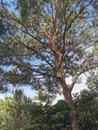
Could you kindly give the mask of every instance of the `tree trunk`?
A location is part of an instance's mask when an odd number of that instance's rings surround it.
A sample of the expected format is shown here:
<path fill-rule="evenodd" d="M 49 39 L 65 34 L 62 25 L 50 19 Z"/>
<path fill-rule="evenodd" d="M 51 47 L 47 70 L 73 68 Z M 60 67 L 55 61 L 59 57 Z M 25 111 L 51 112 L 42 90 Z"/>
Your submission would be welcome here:
<path fill-rule="evenodd" d="M 58 77 L 58 78 L 63 90 L 63 93 L 65 100 L 67 103 L 70 110 L 70 116 L 71 120 L 72 130 L 79 130 L 78 122 L 77 119 L 76 112 L 74 106 L 72 97 L 71 92 L 71 90 L 66 83 L 65 78 L 64 69 L 63 68 L 63 64 L 62 64 L 59 69 L 60 74 L 61 73 L 60 77 Z M 59 64 L 58 61 L 57 63 Z"/>
<path fill-rule="evenodd" d="M 64 86 L 63 88 L 63 92 L 66 103 L 67 101 L 68 106 L 70 109 L 70 116 L 71 120 L 72 130 L 79 130 L 78 121 L 77 122 L 76 112 L 74 106 L 72 97 L 71 92 L 71 90 L 69 89 L 64 89 Z"/>

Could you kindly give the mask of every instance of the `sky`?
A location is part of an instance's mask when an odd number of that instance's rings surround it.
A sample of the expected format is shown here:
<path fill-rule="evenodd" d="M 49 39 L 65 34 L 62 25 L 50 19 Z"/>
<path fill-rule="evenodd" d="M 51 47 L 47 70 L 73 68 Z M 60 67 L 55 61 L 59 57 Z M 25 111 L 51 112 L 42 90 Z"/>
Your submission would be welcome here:
<path fill-rule="evenodd" d="M 83 74 L 81 77 L 82 79 L 82 83 L 78 84 L 76 84 L 72 92 L 73 93 L 79 92 L 78 93 L 83 89 L 87 88 L 86 82 L 86 78 Z M 28 87 L 24 87 L 24 92 L 28 97 L 32 98 L 37 95 L 37 92 L 36 92 L 30 88 Z M 0 93 L 0 98 L 4 98 L 6 96 L 10 96 L 13 95 L 9 93 L 3 94 Z M 55 101 L 56 102 L 58 100 L 63 99 L 63 95 L 58 96 L 60 95 L 58 95 Z M 70 77 L 67 81 L 68 85 L 69 84 L 71 83 L 71 79 Z M 13 8 L 10 8 L 10 10 L 13 10 Z M 8 2 L 11 0 L 6 0 Z"/>
<path fill-rule="evenodd" d="M 76 93 L 80 93 L 83 89 L 88 89 L 86 83 L 86 79 L 87 79 L 85 75 L 83 74 L 80 76 L 82 80 L 80 84 L 76 84 L 73 89 L 72 92 L 72 94 Z M 54 105 L 58 100 L 64 99 L 64 96 L 62 95 L 57 95 L 57 97 L 53 102 Z M 69 83 L 70 85 L 71 79 L 70 77 L 67 81 L 67 83 Z"/>
<path fill-rule="evenodd" d="M 81 76 L 82 82 L 80 84 L 76 84 L 72 92 L 72 94 L 75 93 L 79 93 L 82 91 L 80 90 L 87 89 L 86 81 L 86 77 L 83 73 Z M 23 89 L 26 96 L 27 96 L 33 99 L 37 94 L 37 91 L 32 90 L 30 87 L 24 87 Z M 53 102 L 53 104 L 57 103 L 58 100 L 64 99 L 63 95 L 57 95 L 57 97 Z M 13 95 L 9 93 L 3 94 L 0 93 L 0 99 L 4 99 L 5 96 L 11 96 Z M 71 79 L 70 77 L 67 81 L 68 85 L 69 84 L 71 83 Z"/>
<path fill-rule="evenodd" d="M 26 95 L 31 98 L 32 98 L 37 95 L 37 92 L 33 90 L 29 87 L 23 87 L 23 91 L 25 94 Z M 6 93 L 0 93 L 0 99 L 2 99 L 6 96 L 12 96 L 12 94 L 8 92 Z"/>

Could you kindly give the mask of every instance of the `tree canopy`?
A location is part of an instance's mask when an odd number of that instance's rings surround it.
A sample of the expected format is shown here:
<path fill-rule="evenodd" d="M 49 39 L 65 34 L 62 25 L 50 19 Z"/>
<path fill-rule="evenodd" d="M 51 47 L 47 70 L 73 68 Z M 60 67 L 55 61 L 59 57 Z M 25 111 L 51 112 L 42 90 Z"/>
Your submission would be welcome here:
<path fill-rule="evenodd" d="M 60 75 L 59 69 L 62 64 L 64 70 L 65 78 L 69 76 L 75 76 L 76 80 L 78 75 L 79 75 L 87 70 L 97 66 L 97 62 L 93 67 L 94 59 L 89 59 L 93 57 L 87 55 L 87 49 L 92 46 L 98 42 L 97 36 L 97 25 L 96 27 L 92 24 L 96 18 L 96 12 L 92 6 L 92 1 L 68 1 L 55 1 L 26 1 L 19 0 L 12 4 L 14 8 L 13 10 L 11 6 L 3 3 L 6 1 L 2 1 L 3 11 L 1 12 L 0 19 L 5 23 L 4 26 L 7 26 L 8 30 L 7 34 L 5 34 L 5 38 L 1 41 L 0 46 L 0 61 L 1 67 L 6 73 L 6 78 L 9 83 L 16 85 L 16 84 L 23 85 L 29 85 L 39 87 L 36 83 L 43 84 L 43 82 L 45 87 L 47 82 L 51 83 L 53 89 L 58 86 L 57 80 L 57 76 L 61 76 Z M 4 66 L 6 66 L 9 68 L 4 70 Z M 52 41 L 55 41 L 53 46 Z"/>
<path fill-rule="evenodd" d="M 13 97 L 6 97 L 2 100 L 0 100 L 0 129 L 3 130 L 14 130 L 12 129 L 21 130 L 56 130 L 69 129 L 71 128 L 70 121 L 69 112 L 69 108 L 67 104 L 66 104 L 64 100 L 59 100 L 56 104 L 52 105 L 45 105 L 39 104 L 26 97 L 22 91 L 20 90 L 16 90 Z M 74 105 L 77 106 L 76 108 L 78 119 L 78 121 L 80 125 L 80 130 L 89 130 L 89 129 L 93 130 L 97 130 L 98 120 L 98 110 L 97 112 L 98 106 L 98 102 L 97 97 L 98 97 L 95 92 L 95 90 L 92 94 L 92 90 L 83 90 L 78 96 L 77 94 L 75 98 L 74 96 Z"/>
<path fill-rule="evenodd" d="M 98 30 L 98 25 L 97 21 L 98 17 L 98 11 L 96 7 L 98 5 L 97 1 L 93 0 L 51 0 L 53 1 L 45 0 L 18 0 L 12 1 L 1 0 L 1 8 L 0 12 L 1 28 L 2 29 L 1 34 L 2 36 L 0 40 L 0 73 L 2 73 L 1 78 L 1 88 L 5 88 L 5 87 L 10 85 L 17 86 L 30 86 L 37 90 L 41 88 L 45 93 L 55 94 L 60 91 L 60 88 L 62 88 L 65 99 L 71 111 L 71 118 L 73 130 L 79 130 L 78 126 L 76 122 L 76 117 L 74 113 L 75 112 L 73 104 L 72 97 L 71 93 L 80 75 L 94 68 L 98 67 L 98 60 L 92 48 L 96 48 L 96 44 L 98 44 L 98 36 L 97 38 Z M 67 78 L 69 77 L 73 78 L 70 84 L 67 83 Z M 6 28 L 6 31 L 3 30 Z"/>

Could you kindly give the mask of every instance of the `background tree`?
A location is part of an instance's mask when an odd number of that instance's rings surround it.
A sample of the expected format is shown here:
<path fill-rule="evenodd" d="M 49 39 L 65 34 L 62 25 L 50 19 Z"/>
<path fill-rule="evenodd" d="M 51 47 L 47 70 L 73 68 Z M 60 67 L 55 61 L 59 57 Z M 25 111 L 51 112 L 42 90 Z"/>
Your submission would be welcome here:
<path fill-rule="evenodd" d="M 26 99 L 27 99 L 25 96 L 25 100 L 24 100 L 22 91 L 18 90 L 16 90 L 14 97 L 7 97 L 3 100 L 0 100 L 0 129 L 3 130 L 14 130 L 12 129 L 19 130 L 51 130 L 60 130 L 71 129 L 70 121 L 71 123 L 71 121 L 69 117 L 69 108 L 67 104 L 64 100 L 62 100 L 58 101 L 55 105 L 51 105 L 49 104 L 43 105 L 36 102 L 32 102 L 29 98 L 28 102 Z M 98 126 L 98 110 L 97 112 L 98 106 L 98 101 L 97 96 L 95 92 L 91 90 L 83 90 L 78 96 L 74 97 L 74 105 L 76 106 L 76 110 L 78 118 L 78 121 L 80 126 L 80 130 L 97 130 Z"/>
<path fill-rule="evenodd" d="M 3 102 L 3 100 L 0 100 L 0 129 L 13 129 L 13 125 L 12 124 L 13 120 L 10 115 L 10 111 L 8 111 L 9 109 L 9 105 L 12 105 L 11 98 L 8 98 L 6 97 Z M 10 119 L 10 123 L 9 121 Z"/>
<path fill-rule="evenodd" d="M 79 96 L 77 96 L 77 97 L 74 102 L 75 102 L 77 110 L 75 111 L 77 111 L 79 126 L 80 124 L 80 130 L 89 130 L 89 129 L 93 130 L 97 130 L 98 125 L 97 122 L 98 118 L 97 117 L 98 113 L 97 108 L 98 110 L 98 106 L 97 103 L 98 105 L 97 95 L 95 91 L 89 90 L 83 90 Z"/>
<path fill-rule="evenodd" d="M 30 108 L 31 105 L 32 107 L 32 103 L 31 99 L 27 98 L 23 93 L 21 90 L 16 90 L 13 97 L 5 97 L 5 98 L 3 101 L 1 98 L 0 103 L 0 129 L 4 129 L 5 128 L 7 130 L 12 130 L 16 129 L 14 130 L 20 130 L 18 129 L 24 127 L 24 125 L 26 125 L 30 124 L 30 118 L 31 114 L 30 116 L 31 113 L 28 112 L 30 112 L 29 108 Z"/>
<path fill-rule="evenodd" d="M 30 0 L 19 0 L 10 2 L 1 0 L 1 2 L 3 9 L 2 13 L 0 14 L 0 18 L 9 27 L 7 35 L 3 39 L 0 44 L 0 66 L 3 73 L 3 78 L 5 75 L 5 79 L 3 82 L 6 80 L 8 84 L 17 85 L 28 85 L 32 87 L 37 90 L 40 88 L 47 89 L 49 93 L 58 93 L 61 87 L 66 101 L 70 109 L 70 114 L 72 125 L 73 130 L 79 130 L 78 124 L 77 122 L 76 115 L 71 93 L 80 75 L 86 72 L 91 69 L 98 67 L 98 62 L 92 54 L 87 54 L 87 51 L 96 44 L 98 43 L 98 40 L 96 36 L 98 29 L 95 23 L 97 16 L 97 12 L 95 8 L 93 8 L 93 4 L 94 0 L 86 0 L 88 1 L 82 0 L 71 0 L 67 1 L 63 0 L 56 0 L 52 1 L 46 0 L 47 1 L 39 0 L 34 1 Z M 72 78 L 72 82 L 69 84 L 67 84 L 67 80 L 68 76 Z M 7 65 L 8 69 L 4 69 Z"/>

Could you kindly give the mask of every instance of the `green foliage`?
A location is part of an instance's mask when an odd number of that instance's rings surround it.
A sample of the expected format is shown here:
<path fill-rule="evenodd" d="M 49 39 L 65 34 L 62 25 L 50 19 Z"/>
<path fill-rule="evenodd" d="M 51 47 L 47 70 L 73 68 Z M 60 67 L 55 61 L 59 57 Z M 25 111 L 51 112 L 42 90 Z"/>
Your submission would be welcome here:
<path fill-rule="evenodd" d="M 31 100 L 25 96 L 21 90 L 16 90 L 14 96 L 15 97 L 9 98 L 11 97 L 7 97 L 3 100 L 0 100 L 0 129 L 5 128 L 9 130 L 9 129 L 11 130 L 15 129 L 17 130 L 25 125 L 26 124 L 24 123 L 29 124 L 29 107 L 31 104 Z"/>
<path fill-rule="evenodd" d="M 1 29 L 1 34 L 4 26 L 6 28 L 6 32 L 0 42 L 0 80 L 2 85 L 1 88 L 5 88 L 5 83 L 8 88 L 9 85 L 16 86 L 30 86 L 36 90 L 42 90 L 42 92 L 39 92 L 39 98 L 44 101 L 46 101 L 48 105 L 56 95 L 56 94 L 60 92 L 62 86 L 64 97 L 67 89 L 70 94 L 73 88 L 77 82 L 79 76 L 89 70 L 98 66 L 98 62 L 96 60 L 97 55 L 93 55 L 93 51 L 89 53 L 86 51 L 95 47 L 98 40 L 97 35 L 95 35 L 98 30 L 95 18 L 97 19 L 97 14 L 96 10 L 92 7 L 93 0 L 82 0 L 84 1 L 78 0 L 56 0 L 52 1 L 48 0 L 14 0 L 9 1 L 7 0 L 2 1 L 2 12 L 0 15 L 1 25 L 0 23 Z M 33 121 L 38 124 L 44 121 L 44 116 L 42 115 L 46 112 L 46 116 L 49 112 L 50 113 L 49 117 L 45 116 L 45 118 L 49 120 L 49 125 L 53 121 L 52 129 L 57 129 L 61 127 L 65 120 L 65 126 L 69 125 L 70 120 L 68 123 L 64 118 L 65 113 L 67 117 L 68 111 L 62 112 L 57 111 L 53 114 L 54 110 L 49 106 L 46 107 L 46 111 L 44 111 L 42 104 L 39 107 L 34 104 L 33 108 L 34 112 L 31 116 L 32 120 L 34 115 L 38 114 Z M 15 118 L 21 118 L 21 109 L 25 108 L 24 101 L 21 105 L 21 96 L 20 99 L 15 102 L 16 107 L 15 112 L 18 111 L 18 117 L 16 116 Z M 67 77 L 71 77 L 73 83 L 67 84 Z M 42 113 L 41 115 L 34 109 L 37 108 Z M 20 122 L 16 121 L 19 127 L 22 127 Z M 69 101 L 69 107 L 73 105 Z M 58 126 L 55 124 L 58 123 Z M 59 123 L 57 122 L 62 121 Z"/>
<path fill-rule="evenodd" d="M 96 93 L 97 96 L 98 86 L 98 70 L 96 69 L 91 71 L 90 70 L 90 75 L 88 76 L 87 83 L 89 89 L 93 91 L 92 92 Z"/>
<path fill-rule="evenodd" d="M 50 130 L 52 128 L 47 124 L 42 124 L 44 125 L 40 124 L 35 124 L 31 126 L 27 126 L 27 127 L 23 129 L 28 130 L 33 130 L 31 129 L 36 130 Z"/>
<path fill-rule="evenodd" d="M 54 93 L 59 92 L 59 84 L 57 81 L 56 76 L 57 72 L 55 62 L 55 56 L 51 47 L 49 40 L 45 34 L 44 30 L 46 30 L 51 37 L 53 30 L 53 24 L 56 19 L 56 26 L 55 30 L 57 31 L 57 35 L 55 37 L 55 41 L 56 45 L 55 47 L 57 51 L 60 51 L 60 56 L 66 55 L 62 63 L 64 65 L 63 69 L 65 74 L 64 75 L 70 76 L 74 76 L 80 70 L 82 65 L 84 61 L 84 56 L 86 53 L 85 48 L 86 48 L 96 42 L 97 42 L 97 38 L 91 32 L 95 30 L 97 33 L 97 28 L 91 27 L 93 22 L 92 23 L 93 18 L 89 20 L 88 16 L 90 11 L 91 18 L 93 14 L 91 9 L 90 0 L 86 1 L 81 1 L 69 0 L 71 1 L 59 0 L 52 1 L 46 0 L 20 0 L 13 1 L 9 1 L 8 4 L 4 0 L 4 8 L 0 16 L 2 20 L 1 25 L 4 23 L 7 27 L 7 33 L 3 39 L 2 43 L 0 43 L 0 57 L 0 63 L 3 67 L 5 75 L 8 84 L 17 85 L 29 85 L 36 89 L 37 86 L 42 85 L 44 89 L 50 89 L 50 92 Z M 13 4 L 13 8 L 10 12 L 8 5 L 12 6 Z M 6 72 L 5 66 L 10 68 Z M 0 27 L 3 31 L 3 26 Z M 14 68 L 18 71 L 13 71 Z M 50 88 L 49 83 L 53 89 Z"/>
<path fill-rule="evenodd" d="M 1 19 L 0 22 L 0 36 L 4 34 L 5 32 L 4 24 L 3 23 Z"/>
<path fill-rule="evenodd" d="M 12 129 L 21 130 L 67 130 L 71 129 L 70 122 L 69 113 L 69 109 L 67 105 L 64 100 L 62 100 L 58 101 L 55 105 L 51 105 L 47 104 L 43 106 L 42 104 L 35 103 L 28 99 L 23 95 L 22 91 L 18 90 L 15 91 L 14 97 L 10 98 L 6 97 L 4 100 L 0 100 L 0 129 L 3 130 L 14 130 Z M 77 109 L 78 121 L 80 126 L 80 130 L 87 130 L 91 129 L 93 130 L 97 130 L 97 124 L 98 116 L 97 118 L 98 110 L 97 112 L 98 106 L 98 100 L 97 102 L 95 93 L 91 93 L 93 92 L 86 90 L 82 92 L 81 93 L 81 94 L 75 98 L 74 103 L 77 107 Z M 17 122 L 21 124 L 17 124 L 17 129 L 15 124 L 18 117 L 21 115 L 21 119 Z"/>
<path fill-rule="evenodd" d="M 98 106 L 97 104 L 98 104 L 97 98 L 96 91 L 93 92 L 92 90 L 83 90 L 79 96 L 77 96 L 75 103 L 77 107 L 77 109 L 78 121 L 80 126 L 80 130 L 83 130 L 81 129 L 86 130 L 92 129 L 96 130 L 97 128 L 96 122 L 97 118 L 98 111 L 97 113 Z"/>

